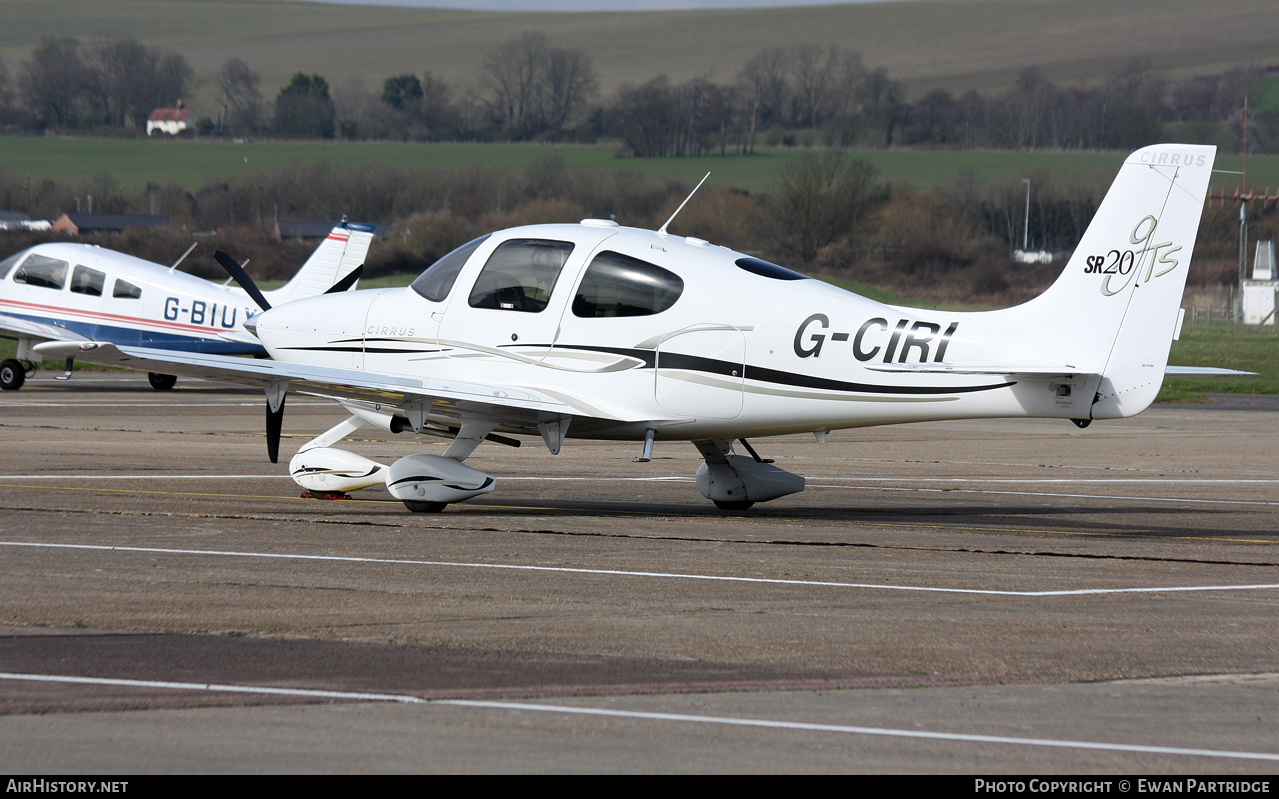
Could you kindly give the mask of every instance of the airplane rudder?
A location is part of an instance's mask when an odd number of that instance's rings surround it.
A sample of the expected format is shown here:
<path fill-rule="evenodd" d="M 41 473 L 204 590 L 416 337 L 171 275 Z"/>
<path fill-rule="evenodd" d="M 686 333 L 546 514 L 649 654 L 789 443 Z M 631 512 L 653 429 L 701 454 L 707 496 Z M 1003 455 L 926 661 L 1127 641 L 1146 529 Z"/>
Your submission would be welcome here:
<path fill-rule="evenodd" d="M 1153 403 L 1161 387 L 1180 310 L 1180 306 L 1208 190 L 1215 153 L 1215 147 L 1190 145 L 1162 145 L 1141 150 L 1130 158 L 1167 183 L 1166 198 L 1158 213 L 1141 214 L 1118 247 L 1119 265 L 1113 274 L 1102 273 L 1098 291 L 1126 298 L 1124 313 L 1105 367 L 1098 401 L 1093 407 L 1093 418 L 1115 418 L 1135 415 Z M 1107 251 L 1103 269 L 1108 268 L 1113 250 Z"/>

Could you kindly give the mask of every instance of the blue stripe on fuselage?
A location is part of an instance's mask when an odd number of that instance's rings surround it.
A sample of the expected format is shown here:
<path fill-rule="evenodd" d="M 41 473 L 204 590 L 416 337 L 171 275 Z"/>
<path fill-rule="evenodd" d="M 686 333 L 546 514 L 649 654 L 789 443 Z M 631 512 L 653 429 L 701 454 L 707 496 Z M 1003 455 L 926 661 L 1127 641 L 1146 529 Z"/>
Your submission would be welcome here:
<path fill-rule="evenodd" d="M 51 317 L 8 312 L 10 316 L 65 329 L 93 341 L 107 342 L 122 346 L 136 346 L 167 350 L 212 354 L 256 354 L 266 352 L 262 346 L 235 342 L 212 338 L 172 334 L 89 322 L 79 322 Z"/>

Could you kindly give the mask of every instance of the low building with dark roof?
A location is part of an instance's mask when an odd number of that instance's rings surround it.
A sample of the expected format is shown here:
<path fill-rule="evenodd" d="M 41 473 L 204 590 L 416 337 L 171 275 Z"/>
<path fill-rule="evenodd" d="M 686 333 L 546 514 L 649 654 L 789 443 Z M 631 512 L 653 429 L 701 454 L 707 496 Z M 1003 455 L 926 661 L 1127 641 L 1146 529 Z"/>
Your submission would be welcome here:
<path fill-rule="evenodd" d="M 326 238 L 338 222 L 286 221 L 278 221 L 275 226 L 275 237 L 282 240 L 289 239 L 300 241 L 305 240 Z M 390 238 L 392 225 L 374 225 L 374 236 L 384 240 Z"/>

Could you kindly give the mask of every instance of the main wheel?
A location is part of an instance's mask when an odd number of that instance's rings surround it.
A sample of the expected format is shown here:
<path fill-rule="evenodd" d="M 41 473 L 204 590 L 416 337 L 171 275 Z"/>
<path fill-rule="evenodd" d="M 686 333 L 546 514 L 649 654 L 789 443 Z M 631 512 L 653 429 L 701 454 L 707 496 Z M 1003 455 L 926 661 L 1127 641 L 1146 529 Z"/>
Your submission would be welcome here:
<path fill-rule="evenodd" d="M 26 380 L 26 370 L 22 363 L 15 359 L 5 359 L 0 365 L 0 389 L 7 390 L 19 390 Z"/>
<path fill-rule="evenodd" d="M 755 504 L 754 501 L 745 500 L 733 501 L 713 500 L 714 504 L 721 510 L 738 511 L 747 510 Z"/>
<path fill-rule="evenodd" d="M 172 389 L 176 383 L 176 376 L 157 373 L 148 373 L 148 379 L 152 388 L 158 391 L 163 391 Z"/>
<path fill-rule="evenodd" d="M 446 508 L 448 503 L 442 502 L 414 501 L 415 500 L 403 500 L 404 504 L 409 511 L 416 513 L 437 513 L 442 511 Z"/>

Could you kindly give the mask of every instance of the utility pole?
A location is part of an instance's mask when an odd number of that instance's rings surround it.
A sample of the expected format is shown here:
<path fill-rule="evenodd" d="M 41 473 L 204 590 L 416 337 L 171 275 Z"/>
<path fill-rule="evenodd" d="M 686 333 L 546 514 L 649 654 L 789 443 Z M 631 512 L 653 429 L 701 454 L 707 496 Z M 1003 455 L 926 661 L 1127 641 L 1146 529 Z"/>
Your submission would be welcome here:
<path fill-rule="evenodd" d="M 1235 305 L 1235 322 L 1243 322 L 1243 284 L 1247 277 L 1246 272 L 1247 224 L 1247 213 L 1248 203 L 1245 198 L 1240 204 L 1240 223 L 1238 293 Z"/>
<path fill-rule="evenodd" d="M 1031 182 L 1028 178 L 1022 180 L 1026 185 L 1026 191 L 1025 214 L 1024 222 L 1023 251 L 1028 250 L 1028 221 L 1029 213 L 1030 191 Z"/>

